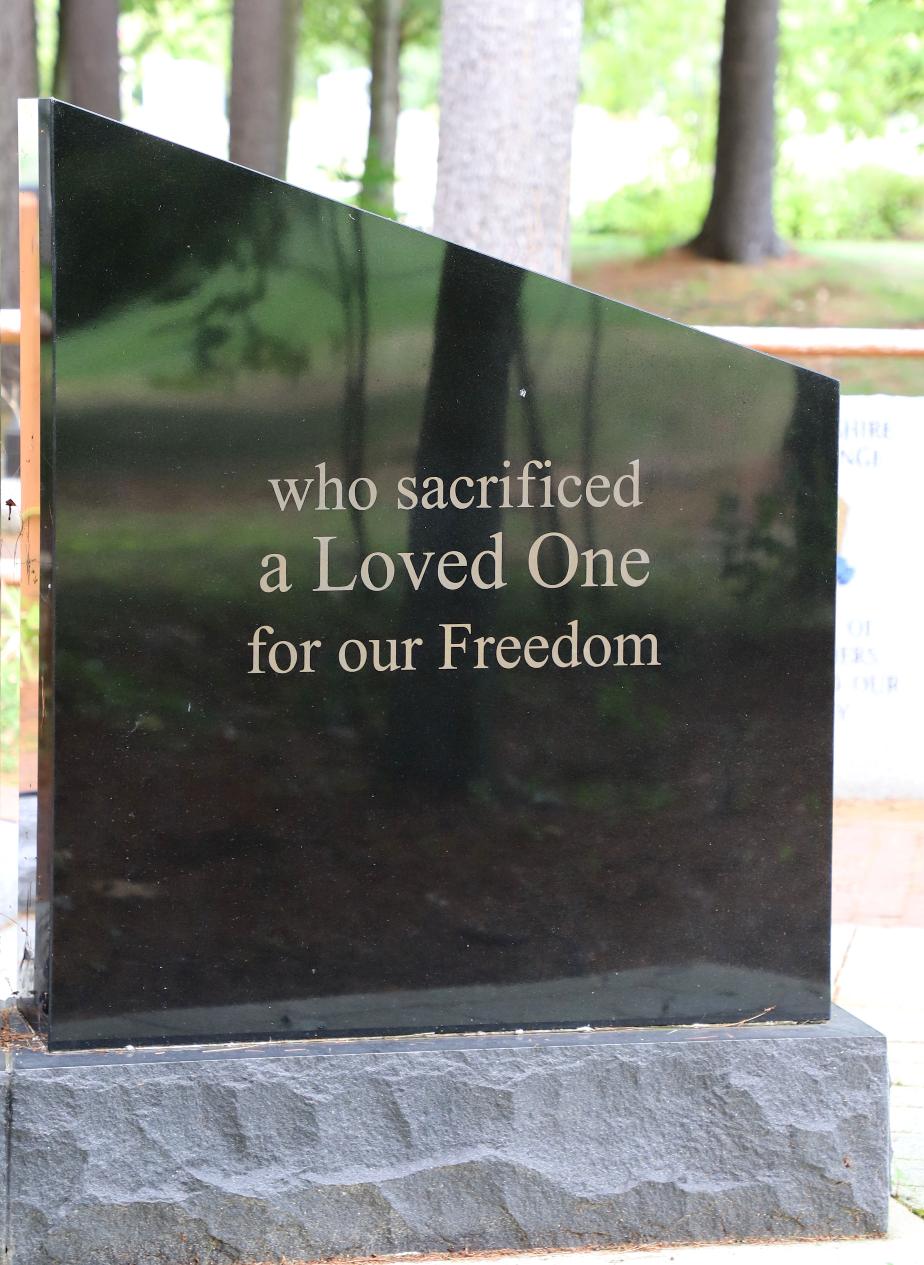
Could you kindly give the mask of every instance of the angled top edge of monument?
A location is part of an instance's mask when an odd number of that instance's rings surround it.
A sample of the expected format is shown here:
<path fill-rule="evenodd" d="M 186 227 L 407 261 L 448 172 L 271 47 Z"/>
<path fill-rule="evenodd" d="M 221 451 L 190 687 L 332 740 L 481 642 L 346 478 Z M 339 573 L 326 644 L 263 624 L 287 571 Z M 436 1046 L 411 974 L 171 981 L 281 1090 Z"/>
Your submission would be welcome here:
<path fill-rule="evenodd" d="M 404 232 L 453 245 L 472 254 L 541 279 L 545 282 L 590 295 L 606 303 L 631 310 L 656 321 L 679 327 L 697 338 L 727 345 L 737 353 L 782 363 L 823 383 L 839 388 L 839 380 L 816 370 L 698 329 L 675 319 L 574 284 L 499 258 L 465 244 L 400 222 L 267 174 L 220 157 L 206 153 L 184 143 L 166 138 L 50 96 L 34 98 L 21 98 L 19 102 L 34 101 L 39 110 L 62 110 L 88 116 L 111 126 L 124 129 L 144 137 L 194 153 L 204 161 L 238 168 L 261 180 L 295 189 L 321 201 L 375 220 L 381 220 Z"/>

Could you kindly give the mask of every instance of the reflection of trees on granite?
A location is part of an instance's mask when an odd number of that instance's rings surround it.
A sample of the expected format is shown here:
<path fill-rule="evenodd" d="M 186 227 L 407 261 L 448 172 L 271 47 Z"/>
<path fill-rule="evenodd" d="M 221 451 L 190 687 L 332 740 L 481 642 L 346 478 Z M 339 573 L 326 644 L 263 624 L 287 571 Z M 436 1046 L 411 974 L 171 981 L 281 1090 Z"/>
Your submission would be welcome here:
<path fill-rule="evenodd" d="M 346 250 L 340 237 L 340 224 L 345 219 L 342 215 L 332 217 L 330 234 L 336 271 L 338 296 L 343 310 L 344 330 L 343 345 L 344 379 L 342 419 L 343 431 L 343 461 L 346 482 L 350 483 L 363 474 L 368 411 L 367 384 L 370 325 L 368 291 L 368 274 L 362 222 L 357 212 L 347 212 L 346 217 L 352 240 Z M 357 566 L 368 550 L 367 533 L 363 511 L 356 508 L 351 501 L 349 507 L 356 548 Z"/>
<path fill-rule="evenodd" d="M 306 369 L 309 361 L 307 349 L 302 341 L 281 336 L 267 328 L 267 303 L 273 272 L 284 264 L 283 252 L 286 241 L 287 218 L 283 208 L 267 199 L 254 203 L 246 223 L 246 233 L 239 237 L 228 254 L 225 266 L 233 269 L 234 281 L 196 307 L 184 323 L 191 331 L 190 346 L 196 380 L 206 376 L 232 378 L 242 372 L 276 371 L 293 378 Z"/>
<path fill-rule="evenodd" d="M 795 370 L 740 352 L 728 370 L 712 343 L 467 252 L 403 230 L 86 115 L 76 160 L 84 192 L 59 225 L 76 270 L 60 278 L 65 331 L 82 335 L 58 357 L 59 499 L 56 714 L 56 1004 L 59 1019 L 110 1012 L 474 984 L 512 984 L 511 1016 L 521 1014 L 516 984 L 695 960 L 825 980 L 826 804 L 816 799 L 827 775 L 828 629 L 781 602 L 775 619 L 733 609 L 707 523 L 724 469 L 747 536 L 758 492 L 777 495 L 790 543 L 810 532 L 819 506 L 792 506 L 797 470 L 821 464 L 823 439 L 789 425 Z M 396 476 L 502 474 L 501 460 L 546 456 L 571 473 L 614 472 L 636 454 L 661 482 L 624 544 L 666 543 L 650 592 L 570 589 L 586 632 L 655 627 L 668 650 L 663 671 L 439 671 L 440 621 L 471 623 L 475 634 L 551 632 L 555 624 L 522 566 L 527 538 L 560 522 L 579 548 L 617 545 L 635 517 L 576 509 L 398 512 L 390 493 Z M 482 550 L 504 521 L 510 586 L 501 593 L 443 589 L 430 574 L 421 589 L 318 597 L 311 589 L 312 535 L 325 529 L 339 537 L 345 576 L 361 541 L 347 516 L 277 515 L 263 477 L 308 474 L 321 459 L 342 478 L 376 477 L 381 500 L 365 520 L 370 550 Z M 314 678 L 250 676 L 240 654 L 247 635 L 268 621 L 280 637 L 323 636 L 329 654 Z M 340 672 L 333 652 L 346 637 L 423 636 L 429 645 L 415 672 Z M 271 547 L 289 553 L 297 589 L 277 602 L 257 589 L 255 563 Z M 254 370 L 241 372 L 237 352 L 248 319 L 292 345 L 256 344 Z M 145 346 L 157 324 L 186 322 L 197 313 L 201 375 L 193 371 L 194 324 Z M 311 349 L 309 374 L 288 377 L 285 354 Z M 750 411 L 731 454 L 720 452 L 744 399 Z M 594 995 L 584 1019 L 624 1022 Z M 115 183 L 104 223 L 91 213 L 106 181 Z M 794 579 L 763 552 L 757 534 L 758 592 L 770 566 Z M 687 566 L 711 581 L 692 593 Z M 382 794 L 383 764 L 398 793 Z M 689 497 L 681 520 L 671 495 Z"/>
<path fill-rule="evenodd" d="M 89 323 L 130 302 L 168 303 L 192 296 L 227 263 L 232 249 L 243 274 L 277 259 L 284 243 L 291 191 L 254 179 L 253 173 L 205 159 L 201 154 L 173 145 L 168 151 L 163 141 L 125 128 L 109 120 L 64 110 L 55 111 L 56 176 L 67 190 L 72 213 L 58 218 L 55 227 L 57 249 L 80 262 L 79 308 L 56 313 L 60 334 L 77 325 Z M 116 168 L 121 195 L 105 195 L 105 223 L 100 220 L 99 209 Z M 253 228 L 254 252 L 250 260 L 242 246 Z M 118 248 L 118 275 L 112 273 L 112 250 Z M 252 290 L 252 279 L 241 290 Z"/>
<path fill-rule="evenodd" d="M 596 403 L 602 335 L 602 300 L 592 295 L 589 302 L 589 329 L 588 352 L 585 372 L 580 449 L 581 475 L 585 487 L 593 471 L 598 417 Z M 593 507 L 585 496 L 581 506 L 586 548 L 596 548 Z"/>
<path fill-rule="evenodd" d="M 516 364 L 520 382 L 520 395 L 525 425 L 528 458 L 543 463 L 551 457 L 546 441 L 544 421 L 541 410 L 540 395 L 528 350 L 523 318 L 520 312 L 517 322 L 515 346 Z M 562 588 L 541 590 L 552 618 L 559 621 L 567 619 L 572 604 L 569 586 Z M 560 533 L 562 529 L 558 505 L 554 501 L 550 507 L 536 506 L 533 511 L 537 536 L 547 532 Z M 559 539 L 549 551 L 554 557 L 553 570 L 563 574 L 568 566 L 564 544 Z M 536 474 L 540 477 L 546 471 L 539 469 Z"/>
<path fill-rule="evenodd" d="M 836 438 L 823 422 L 831 414 L 823 396 L 837 388 L 827 379 L 798 372 L 791 418 L 782 443 L 782 469 L 774 486 L 756 496 L 748 509 L 737 492 L 725 488 L 717 497 L 713 526 L 719 537 L 723 579 L 730 584 L 737 598 L 744 604 L 752 603 L 770 615 L 776 603 L 799 604 L 808 615 L 823 607 L 827 619 L 834 582 L 836 514 Z"/>
<path fill-rule="evenodd" d="M 434 327 L 433 350 L 415 467 L 418 488 L 426 476 L 437 475 L 448 481 L 460 476 L 503 472 L 509 374 L 517 343 L 523 272 L 505 263 L 475 256 L 461 246 L 446 245 Z M 495 591 L 478 589 L 469 578 L 456 592 L 442 587 L 431 567 L 418 590 L 409 591 L 404 610 L 402 635 L 423 637 L 415 673 L 395 674 L 383 753 L 386 770 L 420 788 L 461 791 L 490 775 L 490 705 L 486 696 L 494 674 L 467 669 L 440 671 L 440 623 L 461 622 L 488 633 L 497 602 Z M 447 508 L 436 512 L 417 508 L 410 513 L 408 550 L 442 553 L 453 548 L 470 557 L 490 544 L 490 536 L 501 528 L 501 511 L 497 505 L 481 510 Z"/>
<path fill-rule="evenodd" d="M 830 397 L 836 396 L 837 384 L 830 379 L 802 372 L 796 376 L 796 392 L 790 424 L 783 445 L 786 467 L 784 477 L 787 492 L 792 501 L 796 547 L 795 560 L 795 586 L 800 599 L 812 605 L 831 603 L 835 584 L 837 502 L 836 473 L 837 463 L 837 437 L 835 429 L 822 424 L 837 407 Z"/>
<path fill-rule="evenodd" d="M 763 598 L 784 598 L 786 593 L 794 548 L 786 533 L 785 499 L 779 491 L 758 494 L 750 510 L 742 504 L 742 498 L 736 492 L 725 490 L 717 496 L 713 525 L 720 539 L 721 576 L 731 587 L 736 597 L 744 603 Z"/>

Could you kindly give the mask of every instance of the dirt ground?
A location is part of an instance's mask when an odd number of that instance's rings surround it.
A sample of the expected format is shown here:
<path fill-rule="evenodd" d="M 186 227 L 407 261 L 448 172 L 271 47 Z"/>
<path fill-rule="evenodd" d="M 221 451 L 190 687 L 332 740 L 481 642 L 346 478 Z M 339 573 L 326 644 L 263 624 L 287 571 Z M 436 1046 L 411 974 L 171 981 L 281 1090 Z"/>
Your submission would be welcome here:
<path fill-rule="evenodd" d="M 607 253 L 606 239 L 590 239 L 575 245 L 574 283 L 627 303 L 688 324 L 770 325 L 912 328 L 924 327 L 924 243 L 834 243 L 790 251 L 785 257 L 756 266 L 732 265 L 703 260 L 681 247 L 650 257 L 623 258 Z M 810 357 L 800 363 L 840 379 L 846 393 L 924 394 L 924 359 L 859 359 Z"/>

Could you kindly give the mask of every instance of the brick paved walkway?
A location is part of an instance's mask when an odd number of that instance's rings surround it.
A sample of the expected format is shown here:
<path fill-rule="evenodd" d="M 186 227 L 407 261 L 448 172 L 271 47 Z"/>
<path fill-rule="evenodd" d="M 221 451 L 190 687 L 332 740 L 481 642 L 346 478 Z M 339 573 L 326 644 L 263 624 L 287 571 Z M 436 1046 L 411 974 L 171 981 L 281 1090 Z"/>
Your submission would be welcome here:
<path fill-rule="evenodd" d="M 844 801 L 836 806 L 833 893 L 834 899 L 833 922 L 869 926 L 912 926 L 924 928 L 924 803 Z"/>
<path fill-rule="evenodd" d="M 834 1001 L 886 1034 L 888 1038 L 892 1091 L 893 1191 L 913 1208 L 924 1209 L 924 804 L 862 802 L 839 803 L 835 811 L 832 962 Z"/>

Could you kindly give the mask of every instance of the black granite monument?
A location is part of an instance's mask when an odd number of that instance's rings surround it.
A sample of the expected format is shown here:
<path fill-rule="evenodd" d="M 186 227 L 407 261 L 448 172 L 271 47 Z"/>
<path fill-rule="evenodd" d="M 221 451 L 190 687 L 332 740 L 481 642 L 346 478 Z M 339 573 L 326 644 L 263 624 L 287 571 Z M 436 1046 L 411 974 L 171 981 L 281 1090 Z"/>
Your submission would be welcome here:
<path fill-rule="evenodd" d="M 52 323 L 42 398 L 42 667 L 33 1003 L 54 1048 L 258 1038 L 827 1018 L 837 386 L 833 381 L 66 106 L 41 105 L 43 301 Z"/>
<path fill-rule="evenodd" d="M 27 108 L 22 150 L 37 170 L 23 205 L 23 616 L 40 615 L 40 679 L 24 679 L 22 787 L 23 1005 L 49 1048 L 11 1051 L 4 1066 L 0 1234 L 20 1265 L 198 1262 L 882 1233 L 888 1198 L 887 1079 L 883 1038 L 829 1008 L 828 965 L 837 386 L 830 380 L 52 101 Z"/>

